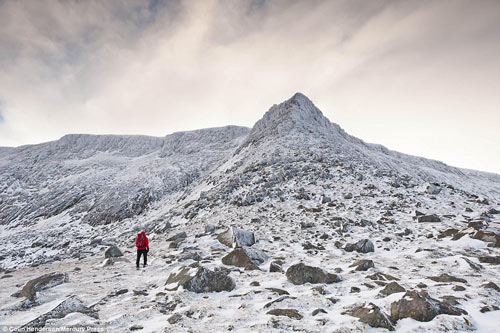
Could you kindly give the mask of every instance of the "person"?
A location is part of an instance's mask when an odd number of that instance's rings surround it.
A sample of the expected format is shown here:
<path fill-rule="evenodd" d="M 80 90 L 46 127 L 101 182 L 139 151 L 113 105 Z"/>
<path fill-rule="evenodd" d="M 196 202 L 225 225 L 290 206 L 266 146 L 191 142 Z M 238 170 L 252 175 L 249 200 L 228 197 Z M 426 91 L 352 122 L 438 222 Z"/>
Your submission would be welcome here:
<path fill-rule="evenodd" d="M 141 231 L 138 235 L 136 242 L 137 254 L 136 266 L 138 270 L 139 269 L 140 259 L 141 255 L 143 255 L 143 266 L 146 267 L 147 265 L 147 254 L 149 251 L 149 241 L 145 233 L 145 231 Z"/>

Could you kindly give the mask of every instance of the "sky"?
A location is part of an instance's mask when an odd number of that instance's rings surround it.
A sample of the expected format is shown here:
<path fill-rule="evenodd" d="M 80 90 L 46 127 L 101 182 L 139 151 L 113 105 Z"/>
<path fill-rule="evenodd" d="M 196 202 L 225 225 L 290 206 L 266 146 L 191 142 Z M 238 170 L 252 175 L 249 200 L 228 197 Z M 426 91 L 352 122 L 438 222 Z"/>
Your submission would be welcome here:
<path fill-rule="evenodd" d="M 250 0 L 246 1 L 160 1 L 58 1 L 54 0 L 20 1 L 0 0 L 0 146 L 16 146 L 55 140 L 68 133 L 165 135 L 177 131 L 228 125 L 252 126 L 271 107 L 299 92 L 309 97 L 331 121 L 337 123 L 350 134 L 372 143 L 378 143 L 397 151 L 439 160 L 454 166 L 500 173 L 500 2 L 495 0 L 389 1 Z"/>

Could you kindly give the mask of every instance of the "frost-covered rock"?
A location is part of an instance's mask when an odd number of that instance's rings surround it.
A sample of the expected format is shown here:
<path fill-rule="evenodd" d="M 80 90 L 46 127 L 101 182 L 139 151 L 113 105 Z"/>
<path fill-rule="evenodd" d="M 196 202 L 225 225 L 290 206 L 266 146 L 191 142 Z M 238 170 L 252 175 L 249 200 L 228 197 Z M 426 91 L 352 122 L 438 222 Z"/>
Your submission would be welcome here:
<path fill-rule="evenodd" d="M 246 268 L 244 269 L 248 270 L 259 270 L 258 265 L 262 264 L 268 260 L 268 256 L 263 252 L 253 248 L 245 247 L 243 248 L 238 248 L 234 249 L 231 253 L 222 258 L 222 264 L 240 267 Z"/>
<path fill-rule="evenodd" d="M 341 278 L 337 274 L 327 273 L 322 269 L 318 267 L 308 266 L 302 263 L 301 263 L 290 266 L 285 273 L 287 278 L 292 284 L 299 285 L 307 283 L 315 284 L 322 283 L 330 284 L 333 283 L 340 282 Z"/>
<path fill-rule="evenodd" d="M 370 303 L 367 305 L 363 304 L 355 306 L 352 308 L 344 312 L 343 314 L 347 314 L 351 316 L 359 318 L 360 321 L 369 325 L 375 328 L 385 328 L 394 332 L 396 323 L 391 317 L 382 311 L 379 307 L 372 303 Z"/>
<path fill-rule="evenodd" d="M 105 258 L 111 258 L 120 257 L 124 255 L 116 245 L 111 245 L 105 252 Z"/>
<path fill-rule="evenodd" d="M 352 244 L 348 244 L 344 247 L 345 251 L 350 252 L 355 251 L 361 253 L 365 253 L 374 252 L 374 247 L 373 243 L 369 240 L 368 239 L 364 239 Z"/>
<path fill-rule="evenodd" d="M 35 279 L 28 281 L 22 289 L 17 295 L 17 297 L 24 297 L 30 300 L 34 300 L 36 296 L 37 292 L 50 288 L 69 281 L 68 274 L 60 272 L 55 272 L 43 275 Z"/>
<path fill-rule="evenodd" d="M 241 247 L 252 246 L 255 242 L 255 237 L 253 232 L 248 231 L 234 227 L 232 227 L 224 232 L 218 235 L 217 239 L 223 244 L 227 246 L 236 248 Z"/>
<path fill-rule="evenodd" d="M 195 267 L 181 267 L 176 271 L 171 273 L 166 282 L 166 290 L 175 290 L 179 287 L 182 287 L 186 290 L 198 293 L 213 292 L 230 291 L 235 288 L 235 283 L 229 275 L 229 270 L 223 269 L 217 269 L 213 271 L 201 266 Z"/>

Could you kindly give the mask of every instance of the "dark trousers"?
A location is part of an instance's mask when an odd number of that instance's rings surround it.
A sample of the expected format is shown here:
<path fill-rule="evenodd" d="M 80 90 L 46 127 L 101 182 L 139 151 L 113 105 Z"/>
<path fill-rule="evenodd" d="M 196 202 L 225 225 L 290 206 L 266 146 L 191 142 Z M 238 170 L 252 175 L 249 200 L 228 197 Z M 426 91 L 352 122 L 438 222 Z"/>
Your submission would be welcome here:
<path fill-rule="evenodd" d="M 137 255 L 136 266 L 139 267 L 140 259 L 141 255 L 143 255 L 144 261 L 144 266 L 148 265 L 147 264 L 147 256 L 148 250 L 144 249 L 145 250 L 137 250 Z"/>

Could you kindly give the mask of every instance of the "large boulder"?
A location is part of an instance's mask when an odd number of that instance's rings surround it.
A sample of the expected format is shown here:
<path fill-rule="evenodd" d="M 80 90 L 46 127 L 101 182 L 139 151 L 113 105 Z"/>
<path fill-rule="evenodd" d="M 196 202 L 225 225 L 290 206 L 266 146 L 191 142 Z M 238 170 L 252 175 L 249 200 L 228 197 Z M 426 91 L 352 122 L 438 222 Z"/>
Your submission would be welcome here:
<path fill-rule="evenodd" d="M 246 268 L 244 269 L 249 270 L 259 270 L 258 265 L 264 263 L 268 258 L 266 254 L 261 251 L 255 249 L 249 248 L 236 248 L 226 256 L 222 258 L 222 263 L 227 265 Z"/>
<path fill-rule="evenodd" d="M 24 297 L 30 300 L 34 300 L 36 296 L 36 293 L 42 290 L 50 288 L 69 281 L 67 273 L 57 272 L 47 274 L 43 275 L 35 279 L 28 281 L 19 293 L 15 293 L 17 297 Z"/>
<path fill-rule="evenodd" d="M 326 272 L 322 269 L 318 267 L 308 266 L 302 263 L 301 263 L 290 266 L 287 270 L 286 275 L 288 280 L 292 283 L 296 285 L 302 285 L 300 284 L 310 283 L 314 284 L 323 283 L 329 284 L 342 281 L 338 275 Z"/>
<path fill-rule="evenodd" d="M 430 215 L 423 215 L 418 217 L 418 222 L 441 222 L 441 220 L 436 214 L 432 214 Z"/>
<path fill-rule="evenodd" d="M 224 232 L 218 235 L 217 240 L 221 243 L 229 247 L 237 248 L 242 247 L 247 247 L 252 246 L 255 242 L 255 237 L 253 232 L 248 231 L 234 227 L 232 227 Z"/>
<path fill-rule="evenodd" d="M 181 267 L 170 275 L 166 282 L 167 290 L 175 290 L 179 287 L 182 287 L 186 290 L 198 293 L 230 291 L 235 288 L 235 284 L 231 277 L 229 277 L 229 270 L 225 269 L 218 269 L 212 271 L 204 267 L 199 266 L 197 267 Z"/>
<path fill-rule="evenodd" d="M 48 320 L 53 319 L 59 319 L 64 317 L 71 313 L 81 313 L 95 319 L 98 319 L 98 312 L 95 310 L 84 305 L 84 304 L 80 299 L 75 296 L 70 296 L 48 312 L 40 316 L 19 328 L 19 332 L 27 332 L 36 331 L 41 328 L 45 327 Z"/>
<path fill-rule="evenodd" d="M 343 313 L 355 317 L 359 318 L 361 322 L 365 323 L 375 328 L 384 328 L 394 332 L 395 328 L 395 321 L 389 316 L 382 311 L 379 307 L 372 303 L 369 303 L 367 307 L 365 304 L 359 305 L 352 308 Z"/>
<path fill-rule="evenodd" d="M 393 319 L 397 320 L 405 318 L 411 318 L 418 321 L 427 322 L 432 320 L 436 316 L 440 314 L 445 314 L 457 316 L 468 313 L 463 310 L 432 298 L 424 291 L 416 292 L 418 291 L 407 291 L 401 300 L 391 303 L 391 315 Z"/>
<path fill-rule="evenodd" d="M 344 248 L 345 251 L 350 252 L 357 251 L 355 252 L 364 253 L 374 252 L 374 245 L 371 241 L 367 239 L 363 239 L 353 244 L 347 244 Z"/>
<path fill-rule="evenodd" d="M 105 252 L 105 258 L 108 258 L 119 257 L 123 256 L 122 252 L 120 250 L 116 245 L 111 245 Z"/>

